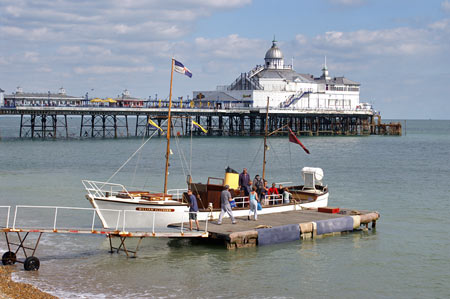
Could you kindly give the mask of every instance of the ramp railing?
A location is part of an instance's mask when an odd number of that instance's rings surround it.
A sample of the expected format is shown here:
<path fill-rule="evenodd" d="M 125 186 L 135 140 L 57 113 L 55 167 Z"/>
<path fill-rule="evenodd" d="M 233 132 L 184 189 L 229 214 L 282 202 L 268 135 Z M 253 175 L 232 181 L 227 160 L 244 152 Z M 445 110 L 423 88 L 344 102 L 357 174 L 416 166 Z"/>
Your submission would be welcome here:
<path fill-rule="evenodd" d="M 6 219 L 5 228 L 9 228 L 9 224 L 10 212 L 11 207 L 9 206 L 0 206 L 0 209 L 6 209 L 7 211 Z"/>
<path fill-rule="evenodd" d="M 62 210 L 77 211 L 87 211 L 92 212 L 92 220 L 90 228 L 93 232 L 95 225 L 95 221 L 97 213 L 97 209 L 92 208 L 65 207 L 59 206 L 39 206 L 21 205 L 17 205 L 15 208 L 12 229 L 16 229 L 18 218 L 18 214 L 19 210 L 29 209 L 48 210 L 54 210 L 53 217 L 53 224 L 51 228 L 55 231 L 58 231 L 58 212 Z M 98 209 L 100 211 L 117 212 L 117 221 L 116 225 L 115 230 L 118 230 L 120 216 L 122 212 L 121 210 L 105 209 Z M 48 229 L 51 227 L 39 227 L 44 229 Z"/>

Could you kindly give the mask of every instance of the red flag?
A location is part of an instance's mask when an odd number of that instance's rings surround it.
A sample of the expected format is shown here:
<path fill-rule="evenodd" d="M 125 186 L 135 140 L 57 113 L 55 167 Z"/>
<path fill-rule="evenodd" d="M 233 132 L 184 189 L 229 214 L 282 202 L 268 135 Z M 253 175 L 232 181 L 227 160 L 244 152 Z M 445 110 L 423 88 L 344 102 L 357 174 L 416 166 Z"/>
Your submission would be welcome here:
<path fill-rule="evenodd" d="M 289 130 L 289 141 L 297 144 L 301 146 L 307 154 L 310 154 L 309 150 L 305 147 L 295 135 L 290 128 L 288 128 Z"/>

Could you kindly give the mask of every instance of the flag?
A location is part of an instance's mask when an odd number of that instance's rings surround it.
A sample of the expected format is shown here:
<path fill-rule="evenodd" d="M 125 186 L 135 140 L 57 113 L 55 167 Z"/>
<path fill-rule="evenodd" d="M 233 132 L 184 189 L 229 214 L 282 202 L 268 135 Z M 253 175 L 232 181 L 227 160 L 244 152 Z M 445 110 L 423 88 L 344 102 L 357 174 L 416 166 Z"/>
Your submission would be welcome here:
<path fill-rule="evenodd" d="M 174 60 L 174 70 L 179 73 L 184 74 L 189 77 L 191 78 L 192 76 L 192 74 L 189 69 L 185 67 L 182 63 L 176 60 Z"/>
<path fill-rule="evenodd" d="M 290 128 L 288 128 L 289 130 L 289 141 L 297 144 L 301 146 L 307 154 L 310 154 L 309 150 L 305 147 L 295 135 Z"/>
<path fill-rule="evenodd" d="M 201 126 L 201 125 L 196 122 L 192 120 L 192 124 L 197 128 L 201 129 L 204 133 L 207 133 L 207 130 Z"/>
<path fill-rule="evenodd" d="M 158 126 L 153 120 L 149 119 L 148 122 L 148 124 L 153 126 L 154 127 L 158 129 L 162 132 L 163 132 L 163 129 Z"/>

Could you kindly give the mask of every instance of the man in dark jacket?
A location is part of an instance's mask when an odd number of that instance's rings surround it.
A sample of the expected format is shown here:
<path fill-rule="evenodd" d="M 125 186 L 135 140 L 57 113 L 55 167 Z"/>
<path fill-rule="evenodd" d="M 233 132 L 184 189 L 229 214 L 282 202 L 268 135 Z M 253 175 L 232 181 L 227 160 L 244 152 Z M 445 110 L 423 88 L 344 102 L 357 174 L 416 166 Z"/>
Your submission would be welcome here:
<path fill-rule="evenodd" d="M 247 171 L 247 168 L 244 168 L 242 173 L 239 176 L 239 188 L 244 191 L 245 196 L 248 196 L 250 192 L 250 176 Z"/>

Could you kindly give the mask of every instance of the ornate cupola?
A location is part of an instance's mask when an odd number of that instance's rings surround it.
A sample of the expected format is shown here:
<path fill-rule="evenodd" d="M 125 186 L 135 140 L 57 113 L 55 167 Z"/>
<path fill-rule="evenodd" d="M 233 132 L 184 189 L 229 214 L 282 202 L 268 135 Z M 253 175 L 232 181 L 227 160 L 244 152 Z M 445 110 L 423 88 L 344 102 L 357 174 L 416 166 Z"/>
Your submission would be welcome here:
<path fill-rule="evenodd" d="M 265 68 L 268 69 L 283 69 L 284 65 L 284 61 L 283 54 L 279 48 L 277 46 L 275 38 L 272 42 L 272 47 L 266 52 L 265 57 Z"/>

